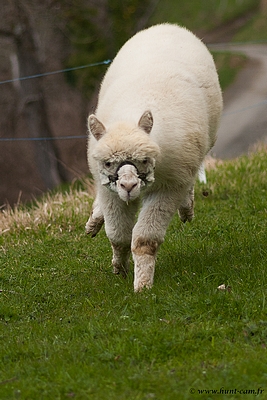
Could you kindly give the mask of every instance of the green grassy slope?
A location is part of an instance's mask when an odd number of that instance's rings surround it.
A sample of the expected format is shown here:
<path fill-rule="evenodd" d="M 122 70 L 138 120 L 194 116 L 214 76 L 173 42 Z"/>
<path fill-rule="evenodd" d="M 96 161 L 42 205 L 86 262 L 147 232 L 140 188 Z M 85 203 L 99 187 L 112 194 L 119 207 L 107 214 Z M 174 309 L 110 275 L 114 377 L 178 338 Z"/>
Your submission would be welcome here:
<path fill-rule="evenodd" d="M 91 201 L 82 188 L 65 196 L 61 194 L 46 199 L 34 209 L 0 214 L 0 227 L 3 233 L 0 237 L 0 399 L 7 399 L 160 399 L 214 399 L 218 396 L 204 391 L 217 389 L 220 399 L 254 399 L 256 391 L 263 390 L 257 398 L 264 399 L 267 395 L 266 357 L 267 331 L 266 221 L 267 167 L 266 151 L 260 151 L 232 162 L 227 162 L 208 173 L 208 186 L 204 188 L 198 184 L 196 190 L 196 217 L 191 224 L 182 225 L 177 215 L 172 222 L 158 256 L 154 288 L 137 294 L 133 292 L 133 273 L 125 280 L 111 274 L 111 249 L 103 231 L 94 239 L 89 239 L 84 232 L 84 225 L 88 217 Z M 224 283 L 228 290 L 216 289 Z M 209 196 L 202 196 L 203 189 L 208 190 Z"/>

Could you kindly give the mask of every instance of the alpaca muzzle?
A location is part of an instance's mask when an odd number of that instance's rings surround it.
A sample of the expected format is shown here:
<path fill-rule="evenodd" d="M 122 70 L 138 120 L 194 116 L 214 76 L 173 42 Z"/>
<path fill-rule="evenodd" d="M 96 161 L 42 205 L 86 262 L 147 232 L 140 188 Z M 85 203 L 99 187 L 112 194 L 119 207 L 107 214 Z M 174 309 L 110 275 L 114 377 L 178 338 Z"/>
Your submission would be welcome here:
<path fill-rule="evenodd" d="M 117 168 L 115 173 L 113 174 L 108 176 L 110 183 L 115 183 L 117 182 L 119 178 L 119 174 L 118 173 L 121 167 L 125 165 L 131 165 L 136 169 L 138 178 L 142 180 L 146 185 L 147 181 L 147 174 L 145 173 L 140 173 L 138 170 L 138 169 L 134 163 L 130 161 L 122 161 Z"/>

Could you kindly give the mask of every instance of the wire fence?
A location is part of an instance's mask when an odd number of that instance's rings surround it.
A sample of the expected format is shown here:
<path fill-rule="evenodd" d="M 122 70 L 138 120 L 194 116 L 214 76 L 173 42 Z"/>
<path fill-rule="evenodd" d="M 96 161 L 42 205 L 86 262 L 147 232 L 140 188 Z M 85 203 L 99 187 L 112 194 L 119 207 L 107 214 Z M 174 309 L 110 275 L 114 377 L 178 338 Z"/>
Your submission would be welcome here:
<path fill-rule="evenodd" d="M 102 65 L 106 65 L 110 64 L 112 60 L 108 59 L 100 62 L 94 63 L 89 64 L 75 67 L 63 69 L 55 71 L 48 72 L 22 77 L 7 80 L 1 81 L 0 80 L 0 85 L 8 83 L 12 83 L 25 80 L 38 78 L 57 74 L 64 73 L 81 69 L 85 69 L 91 67 L 99 66 Z"/>
<path fill-rule="evenodd" d="M 106 65 L 110 64 L 112 62 L 111 58 L 103 61 L 84 65 L 75 67 L 69 68 L 48 72 L 22 77 L 1 81 L 0 80 L 0 85 L 31 79 L 34 79 L 53 75 L 78 70 L 84 69 L 97 66 Z M 70 136 L 48 137 L 28 137 L 10 138 L 0 137 L 0 142 L 7 142 L 30 141 L 47 141 L 64 140 L 83 139 L 87 138 L 87 135 L 81 135 L 77 136 Z M 222 47 L 229 46 L 251 45 L 262 44 L 267 43 L 267 40 L 259 40 L 257 41 L 235 42 L 218 43 L 210 44 L 206 45 L 211 49 L 223 51 L 225 50 L 218 50 Z M 262 101 L 236 110 L 231 112 L 223 112 L 222 117 L 230 115 L 244 112 L 252 108 L 259 107 L 267 104 L 267 98 Z"/>
<path fill-rule="evenodd" d="M 39 78 L 58 74 L 84 69 L 97 66 L 106 65 L 110 64 L 113 60 L 108 59 L 103 61 L 84 65 L 75 67 L 69 68 L 48 72 L 33 75 L 22 77 L 1 81 L 0 80 L 0 85 L 9 83 L 13 83 L 26 80 Z M 61 140 L 80 139 L 84 139 L 88 136 L 84 135 L 79 135 L 77 136 L 71 136 L 49 137 L 41 137 L 35 138 L 31 137 L 7 138 L 0 137 L 0 142 L 8 142 L 31 141 L 50 141 Z"/>
<path fill-rule="evenodd" d="M 88 137 L 85 135 L 79 135 L 77 136 L 69 136 L 51 137 L 42 137 L 34 138 L 30 137 L 20 138 L 0 138 L 0 142 L 9 142 L 28 141 L 49 141 L 60 140 L 79 139 L 83 139 Z"/>
<path fill-rule="evenodd" d="M 78 135 L 76 136 L 72 135 L 74 136 L 69 136 L 49 137 L 41 137 L 35 138 L 33 137 L 5 138 L 0 137 L 0 142 L 10 142 L 29 141 L 54 141 L 58 140 L 85 139 L 87 138 L 87 135 Z M 226 117 L 230 115 L 241 113 L 249 110 L 253 108 L 259 107 L 265 105 L 267 105 L 267 98 L 261 102 L 256 103 L 249 106 L 245 107 L 229 112 L 223 112 L 222 117 Z"/>

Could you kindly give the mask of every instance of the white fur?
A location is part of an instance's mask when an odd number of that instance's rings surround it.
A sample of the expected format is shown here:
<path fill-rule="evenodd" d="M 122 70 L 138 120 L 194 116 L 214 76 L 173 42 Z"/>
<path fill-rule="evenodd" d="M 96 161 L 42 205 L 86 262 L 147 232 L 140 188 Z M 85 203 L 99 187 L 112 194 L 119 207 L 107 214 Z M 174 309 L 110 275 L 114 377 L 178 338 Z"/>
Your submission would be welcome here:
<path fill-rule="evenodd" d="M 136 291 L 152 286 L 156 256 L 159 246 L 163 242 L 167 227 L 176 210 L 179 210 L 180 217 L 183 222 L 193 219 L 194 182 L 205 155 L 215 143 L 217 130 L 222 109 L 222 98 L 216 71 L 212 57 L 204 44 L 189 31 L 175 25 L 161 24 L 140 32 L 128 41 L 119 52 L 107 72 L 101 87 L 96 115 L 90 115 L 88 123 L 90 133 L 88 151 L 89 166 L 96 182 L 97 194 L 92 213 L 86 226 L 86 231 L 94 236 L 99 231 L 99 224 L 104 221 L 106 233 L 112 243 L 114 273 L 127 273 L 130 250 L 132 251 L 135 267 L 134 287 Z M 130 160 L 134 165 L 125 165 L 120 168 L 120 162 Z M 110 183 L 110 177 L 117 173 L 118 181 Z M 137 222 L 135 220 L 141 197 L 142 203 Z M 143 173 L 147 176 L 145 181 L 140 178 Z"/>

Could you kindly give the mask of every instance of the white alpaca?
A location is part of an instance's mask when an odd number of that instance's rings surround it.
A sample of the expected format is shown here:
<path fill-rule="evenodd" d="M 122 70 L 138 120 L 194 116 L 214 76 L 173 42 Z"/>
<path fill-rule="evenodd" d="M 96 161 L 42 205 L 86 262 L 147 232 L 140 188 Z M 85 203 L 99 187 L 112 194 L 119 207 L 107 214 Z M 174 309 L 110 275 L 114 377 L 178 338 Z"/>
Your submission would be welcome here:
<path fill-rule="evenodd" d="M 222 98 L 216 70 L 212 57 L 203 43 L 189 31 L 176 25 L 163 24 L 154 26 L 135 35 L 120 50 L 107 72 L 102 83 L 96 114 L 89 116 L 88 125 L 89 129 L 88 162 L 96 184 L 97 192 L 91 215 L 86 225 L 87 233 L 95 236 L 104 222 L 106 233 L 112 245 L 114 273 L 126 274 L 128 270 L 129 257 L 132 250 L 134 264 L 134 290 L 138 291 L 145 287 L 151 287 L 153 282 L 156 254 L 162 242 L 171 219 L 177 209 L 183 222 L 193 219 L 194 182 L 205 155 L 215 143 L 217 130 L 222 109 Z M 136 222 L 136 216 L 141 202 L 141 208 Z"/>

